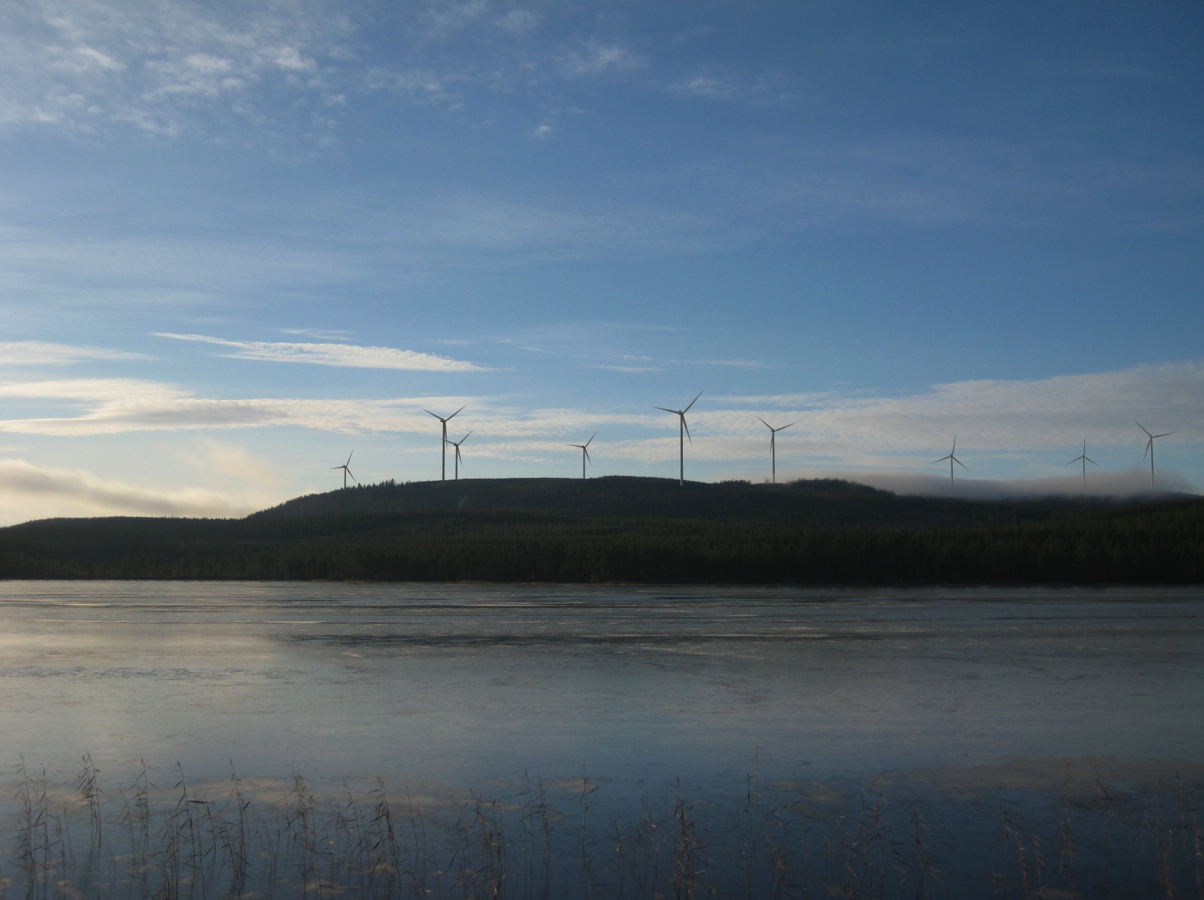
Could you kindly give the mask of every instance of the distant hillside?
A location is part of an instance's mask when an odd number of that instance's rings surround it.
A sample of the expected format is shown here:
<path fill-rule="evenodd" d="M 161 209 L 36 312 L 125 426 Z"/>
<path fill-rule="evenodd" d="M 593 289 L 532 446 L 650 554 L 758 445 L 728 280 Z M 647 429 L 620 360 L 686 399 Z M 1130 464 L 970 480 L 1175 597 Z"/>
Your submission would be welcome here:
<path fill-rule="evenodd" d="M 1204 583 L 1204 498 L 1164 498 L 1126 503 L 1097 500 L 974 501 L 900 496 L 842 481 L 808 481 L 787 485 L 678 483 L 665 479 L 613 477 L 587 480 L 516 479 L 374 485 L 303 497 L 239 520 L 120 518 L 46 520 L 0 529 L 0 578 L 68 578 L 439 581 L 503 581 L 847 584 Z"/>
<path fill-rule="evenodd" d="M 300 497 L 248 517 L 253 520 L 286 517 L 379 514 L 470 513 L 506 510 L 538 512 L 589 518 L 756 520 L 810 527 L 964 525 L 1003 521 L 1033 521 L 1088 508 L 1112 508 L 1117 504 L 1107 500 L 1067 500 L 982 501 L 904 496 L 842 480 L 818 479 L 775 485 L 736 481 L 716 483 L 686 482 L 683 486 L 673 479 L 611 476 L 585 480 L 561 479 L 476 479 L 442 482 L 386 483 Z"/>

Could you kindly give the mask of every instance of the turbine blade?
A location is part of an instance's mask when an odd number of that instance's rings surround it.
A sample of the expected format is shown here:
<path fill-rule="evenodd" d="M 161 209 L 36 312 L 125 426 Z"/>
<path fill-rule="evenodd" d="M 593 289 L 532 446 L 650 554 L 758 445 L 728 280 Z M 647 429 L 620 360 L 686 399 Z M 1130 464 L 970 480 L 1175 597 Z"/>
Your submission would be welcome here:
<path fill-rule="evenodd" d="M 957 464 L 963 468 L 967 468 L 968 469 L 962 462 L 955 457 L 952 457 L 952 461 L 956 462 Z"/>
<path fill-rule="evenodd" d="M 583 452 L 585 457 L 588 462 L 592 465 L 592 459 L 589 454 L 587 449 L 583 447 Z"/>
<path fill-rule="evenodd" d="M 755 417 L 763 424 L 772 431 L 774 430 L 765 420 L 758 415 Z"/>
<path fill-rule="evenodd" d="M 1084 457 L 1085 460 L 1098 467 L 1098 463 L 1095 462 L 1095 461 L 1088 457 Z"/>
<path fill-rule="evenodd" d="M 471 430 L 461 439 L 460 443 L 462 443 L 467 440 L 469 436 L 473 433 L 473 430 Z"/>
<path fill-rule="evenodd" d="M 797 421 L 794 421 L 775 430 L 779 431 L 784 430 L 787 428 L 791 427 L 795 424 L 797 424 Z"/>
<path fill-rule="evenodd" d="M 449 416 L 448 416 L 446 421 L 454 417 L 466 407 L 463 406 L 457 410 Z"/>
<path fill-rule="evenodd" d="M 1135 422 L 1141 430 L 1147 434 L 1148 436 L 1153 437 L 1148 430 L 1144 428 L 1145 427 L 1140 424 L 1141 423 L 1134 420 Z"/>
<path fill-rule="evenodd" d="M 683 414 L 689 410 L 694 404 L 701 395 L 702 391 L 700 391 L 687 407 L 682 411 Z"/>
<path fill-rule="evenodd" d="M 685 431 L 687 437 L 692 446 L 692 438 L 690 434 L 687 422 L 683 411 L 681 414 L 681 421 Z"/>
<path fill-rule="evenodd" d="M 443 418 L 439 416 L 435 413 L 431 411 L 424 408 L 424 411 L 443 422 Z"/>
<path fill-rule="evenodd" d="M 354 451 L 352 451 L 348 458 L 346 462 L 348 466 L 351 458 L 352 458 Z"/>
<path fill-rule="evenodd" d="M 352 478 L 352 480 L 358 482 L 356 478 L 353 473 L 352 474 L 348 468 L 346 472 L 348 476 Z"/>
<path fill-rule="evenodd" d="M 932 464 L 943 462 L 951 459 L 951 455 L 947 455 L 936 460 L 934 460 Z"/>
<path fill-rule="evenodd" d="M 653 407 L 656 409 L 663 411 L 669 412 L 675 414 L 681 415 L 683 411 L 679 410 L 674 410 L 666 408 L 660 407 Z"/>
<path fill-rule="evenodd" d="M 1168 432 L 1166 433 L 1158 434 L 1151 436 L 1154 438 L 1158 438 L 1174 434 L 1176 432 Z"/>
<path fill-rule="evenodd" d="M 591 437 L 585 444 L 584 447 L 588 447 L 592 442 L 592 440 L 596 437 L 597 433 L 596 431 Z"/>

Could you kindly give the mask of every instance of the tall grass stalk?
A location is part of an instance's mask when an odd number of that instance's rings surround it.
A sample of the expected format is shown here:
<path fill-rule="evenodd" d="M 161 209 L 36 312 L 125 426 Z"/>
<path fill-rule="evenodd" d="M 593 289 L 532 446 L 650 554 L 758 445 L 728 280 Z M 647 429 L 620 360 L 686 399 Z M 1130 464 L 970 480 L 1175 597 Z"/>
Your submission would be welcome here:
<path fill-rule="evenodd" d="M 758 765 L 728 803 L 693 797 L 681 786 L 633 803 L 587 777 L 549 782 L 529 777 L 504 795 L 393 800 L 382 779 L 369 788 L 316 789 L 299 775 L 281 783 L 245 782 L 236 775 L 211 784 L 194 784 L 177 768 L 167 789 L 154 785 L 144 764 L 127 788 L 106 795 L 96 765 L 86 756 L 74 785 L 60 786 L 20 764 L 6 814 L 15 827 L 8 833 L 0 819 L 0 862 L 11 859 L 11 881 L 0 881 L 0 896 L 41 900 L 72 897 L 196 899 L 256 897 L 473 898 L 543 900 L 559 897 L 701 898 L 705 897 L 994 898 L 1149 896 L 1204 899 L 1204 856 L 1197 810 L 1204 786 L 1177 779 L 1155 787 L 1114 789 L 1097 779 L 1094 801 L 1075 793 L 1068 779 L 1046 799 L 1032 794 L 1001 793 L 996 816 L 951 794 L 924 794 L 899 803 L 895 785 L 876 780 L 859 788 L 764 783 Z"/>

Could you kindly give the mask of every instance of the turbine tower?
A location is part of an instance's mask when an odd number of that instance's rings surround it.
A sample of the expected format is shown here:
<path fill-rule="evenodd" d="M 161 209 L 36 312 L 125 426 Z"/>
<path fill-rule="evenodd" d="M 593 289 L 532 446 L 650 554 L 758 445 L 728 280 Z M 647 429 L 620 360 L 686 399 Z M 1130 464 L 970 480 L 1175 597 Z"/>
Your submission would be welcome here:
<path fill-rule="evenodd" d="M 1139 423 L 1134 420 L 1137 425 L 1148 437 L 1145 452 L 1143 455 L 1143 460 L 1147 454 L 1150 460 L 1151 474 L 1151 489 L 1155 491 L 1154 445 L 1154 441 L 1159 438 L 1175 433 L 1171 432 L 1156 434 L 1152 434 Z"/>
<path fill-rule="evenodd" d="M 348 475 L 358 484 L 358 481 L 349 469 L 349 463 L 354 451 L 352 451 L 347 460 L 343 465 L 339 466 L 331 467 L 332 470 L 337 470 L 341 469 L 343 472 L 343 488 L 346 489 Z"/>
<path fill-rule="evenodd" d="M 441 446 L 442 452 L 442 459 L 441 480 L 446 481 L 446 447 L 448 443 L 447 432 L 447 422 L 454 417 L 466 407 L 463 406 L 447 417 L 442 417 L 431 411 L 424 409 L 425 412 L 440 420 L 442 424 L 442 442 Z"/>
<path fill-rule="evenodd" d="M 685 415 L 701 395 L 701 391 L 683 410 L 676 410 L 660 407 L 653 407 L 659 410 L 679 415 L 679 485 L 684 487 L 684 441 L 688 436 L 692 445 L 692 441 L 686 422 Z"/>
<path fill-rule="evenodd" d="M 771 431 L 771 455 L 772 477 L 772 483 L 776 484 L 776 433 L 798 423 L 793 422 L 786 425 L 774 428 L 758 415 L 755 417 Z"/>
<path fill-rule="evenodd" d="M 1067 465 L 1072 464 L 1077 461 L 1082 462 L 1082 475 L 1084 491 L 1086 486 L 1085 473 L 1085 467 L 1088 462 L 1098 467 L 1099 464 L 1086 455 L 1085 448 L 1085 440 L 1084 438 L 1082 454 L 1068 462 Z"/>
<path fill-rule="evenodd" d="M 447 441 L 450 444 L 455 448 L 454 459 L 454 464 L 455 480 L 458 481 L 458 468 L 461 461 L 461 456 L 460 445 L 471 435 L 472 431 L 470 430 L 459 442 Z"/>
<path fill-rule="evenodd" d="M 592 466 L 592 460 L 589 456 L 588 451 L 588 447 L 596 435 L 596 431 L 586 443 L 582 445 L 572 444 L 571 443 L 566 445 L 580 449 L 581 449 L 583 454 L 582 461 L 582 477 L 584 481 L 586 478 L 586 461 L 588 460 Z"/>
<path fill-rule="evenodd" d="M 954 483 L 954 463 L 966 468 L 962 462 L 955 456 L 956 448 L 956 436 L 955 436 L 952 449 L 950 454 L 935 460 L 933 464 L 948 460 L 950 464 L 950 473 L 951 487 Z"/>

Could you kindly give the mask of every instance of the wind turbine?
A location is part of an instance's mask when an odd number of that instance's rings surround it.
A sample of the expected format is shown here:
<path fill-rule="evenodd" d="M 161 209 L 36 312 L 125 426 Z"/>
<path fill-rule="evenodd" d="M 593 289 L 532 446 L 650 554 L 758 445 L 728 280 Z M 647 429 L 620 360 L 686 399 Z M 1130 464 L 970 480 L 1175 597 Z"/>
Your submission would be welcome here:
<path fill-rule="evenodd" d="M 697 396 L 682 410 L 676 410 L 660 407 L 653 407 L 657 409 L 675 414 L 679 416 L 679 449 L 680 461 L 679 484 L 684 487 L 684 446 L 685 438 L 689 437 L 688 425 L 686 423 L 685 414 L 694 404 L 701 395 L 701 390 Z M 692 436 L 690 440 L 692 445 Z"/>
<path fill-rule="evenodd" d="M 1154 448 L 1154 441 L 1158 438 L 1174 434 L 1174 432 L 1170 432 L 1158 434 L 1152 434 L 1139 423 L 1134 420 L 1138 426 L 1148 437 L 1145 453 L 1143 453 L 1143 460 L 1147 454 L 1149 457 L 1151 469 L 1151 489 L 1155 490 Z"/>
<path fill-rule="evenodd" d="M 442 417 L 431 411 L 424 409 L 424 411 L 438 419 L 442 424 L 442 459 L 441 480 L 446 481 L 446 447 L 448 443 L 447 432 L 447 422 L 454 417 L 466 407 L 462 406 L 459 410 L 446 417 Z"/>
<path fill-rule="evenodd" d="M 459 442 L 449 441 L 445 442 L 452 445 L 455 449 L 454 457 L 455 467 L 454 465 L 455 478 L 458 482 L 458 467 L 461 461 L 460 445 L 471 435 L 472 431 L 470 430 Z"/>
<path fill-rule="evenodd" d="M 772 483 L 776 484 L 776 449 L 775 444 L 777 432 L 790 427 L 798 422 L 793 422 L 786 425 L 774 428 L 758 415 L 755 417 L 771 431 L 771 453 L 772 475 Z"/>
<path fill-rule="evenodd" d="M 581 449 L 583 453 L 582 463 L 583 481 L 586 477 L 586 461 L 588 460 L 592 466 L 592 460 L 589 456 L 587 448 L 596 435 L 596 431 L 586 443 L 582 445 L 572 444 L 566 444 L 569 446 Z"/>
<path fill-rule="evenodd" d="M 935 460 L 933 464 L 948 460 L 950 464 L 950 473 L 951 487 L 954 482 L 954 470 L 953 466 L 955 462 L 964 468 L 968 468 L 955 456 L 956 448 L 956 436 L 955 436 L 952 449 L 950 454 Z"/>
<path fill-rule="evenodd" d="M 354 451 L 352 451 L 347 460 L 343 465 L 330 468 L 333 470 L 337 470 L 341 469 L 343 472 L 343 488 L 346 489 L 348 475 L 358 484 L 358 481 L 349 469 L 349 463 Z"/>
<path fill-rule="evenodd" d="M 1085 438 L 1083 444 L 1083 450 L 1081 455 L 1068 462 L 1067 465 L 1072 464 L 1077 461 L 1081 461 L 1082 465 L 1082 473 L 1084 490 L 1086 485 L 1085 476 L 1085 468 L 1087 461 L 1098 467 L 1099 464 L 1086 455 L 1085 448 Z"/>

